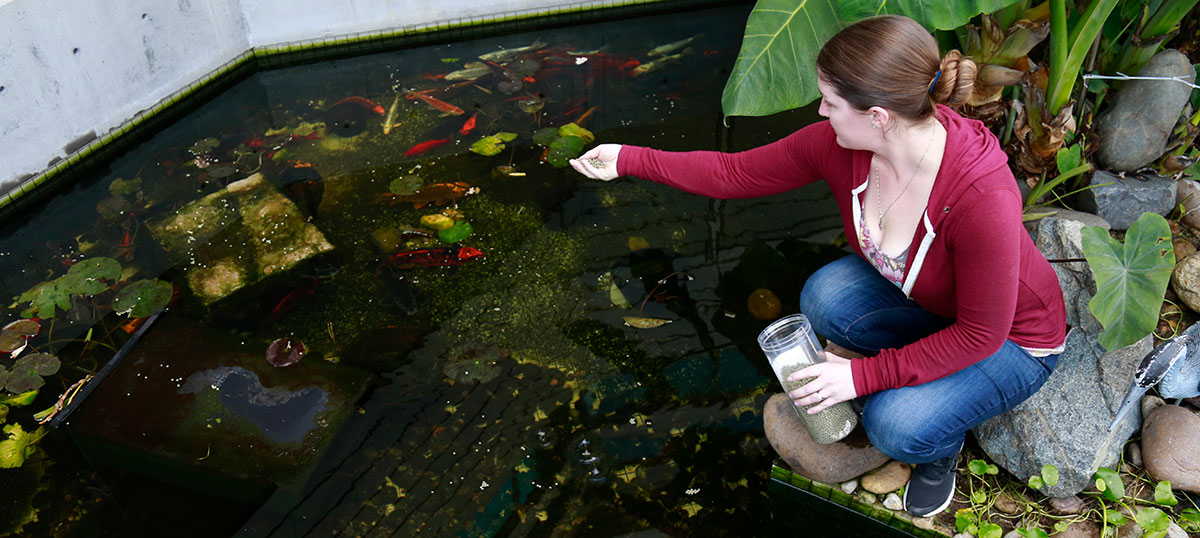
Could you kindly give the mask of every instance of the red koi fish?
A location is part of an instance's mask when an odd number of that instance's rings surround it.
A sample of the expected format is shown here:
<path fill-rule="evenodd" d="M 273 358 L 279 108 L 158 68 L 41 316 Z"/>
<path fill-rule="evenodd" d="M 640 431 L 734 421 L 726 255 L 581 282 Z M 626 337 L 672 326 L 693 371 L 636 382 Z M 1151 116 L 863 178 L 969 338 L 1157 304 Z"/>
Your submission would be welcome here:
<path fill-rule="evenodd" d="M 431 140 L 417 144 L 404 153 L 404 157 L 410 157 L 424 153 L 434 148 L 450 142 L 451 138 L 445 138 L 443 139 L 439 139 Z"/>
<path fill-rule="evenodd" d="M 476 127 L 476 119 L 479 112 L 475 112 L 463 125 L 459 131 L 462 135 L 466 135 Z"/>
<path fill-rule="evenodd" d="M 418 99 L 435 109 L 448 114 L 457 115 L 463 114 L 463 110 L 456 106 L 426 94 L 418 92 L 410 92 L 405 95 L 406 99 L 413 100 Z"/>
<path fill-rule="evenodd" d="M 335 103 L 334 106 L 344 103 L 355 103 L 363 106 L 374 113 L 381 116 L 386 113 L 385 109 L 380 105 L 369 99 L 356 96 L 351 96 Z"/>
<path fill-rule="evenodd" d="M 262 320 L 260 324 L 260 328 L 264 328 L 271 325 L 294 308 L 316 293 L 319 281 L 316 277 L 305 281 L 298 287 L 285 295 Z"/>
<path fill-rule="evenodd" d="M 485 254 L 477 248 L 466 246 L 450 246 L 448 247 L 433 247 L 400 252 L 387 257 L 385 263 L 397 269 L 403 269 L 437 267 L 451 267 L 463 265 L 464 263 L 482 258 Z"/>

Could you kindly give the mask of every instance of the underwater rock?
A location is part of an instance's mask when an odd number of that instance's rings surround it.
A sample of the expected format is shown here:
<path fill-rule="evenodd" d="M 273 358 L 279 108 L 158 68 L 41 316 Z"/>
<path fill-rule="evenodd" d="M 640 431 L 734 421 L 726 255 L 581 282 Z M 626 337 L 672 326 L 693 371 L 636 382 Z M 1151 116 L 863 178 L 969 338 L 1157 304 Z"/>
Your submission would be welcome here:
<path fill-rule="evenodd" d="M 182 265 L 191 291 L 202 304 L 209 305 L 229 296 L 246 286 L 283 272 L 316 255 L 333 249 L 320 230 L 300 217 L 300 212 L 293 202 L 278 192 L 259 172 L 190 203 L 174 214 L 147 224 L 152 234 L 173 261 Z"/>
<path fill-rule="evenodd" d="M 327 127 L 327 133 L 343 137 L 352 137 L 361 133 L 366 129 L 367 123 L 372 114 L 370 110 L 355 102 L 340 102 L 330 107 L 325 113 L 325 120 Z"/>

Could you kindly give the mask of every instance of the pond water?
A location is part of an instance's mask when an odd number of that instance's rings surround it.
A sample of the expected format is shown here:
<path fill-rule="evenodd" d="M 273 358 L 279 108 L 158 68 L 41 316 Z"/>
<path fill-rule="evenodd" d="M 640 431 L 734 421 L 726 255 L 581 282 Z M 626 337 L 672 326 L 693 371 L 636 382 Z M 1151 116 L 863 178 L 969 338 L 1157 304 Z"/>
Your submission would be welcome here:
<path fill-rule="evenodd" d="M 595 183 L 556 163 L 580 146 L 613 141 L 676 150 L 740 150 L 768 143 L 817 118 L 814 108 L 723 125 L 719 98 L 739 47 L 749 3 L 645 15 L 428 45 L 254 73 L 31 210 L 8 216 L 0 236 L 0 291 L 15 298 L 93 258 L 115 259 L 124 273 L 101 292 L 50 305 L 34 347 L 59 355 L 64 366 L 48 379 L 35 408 L 44 408 L 84 375 L 97 372 L 134 330 L 113 295 L 132 281 L 151 279 L 172 284 L 170 307 L 43 443 L 20 477 L 39 519 L 25 528 L 38 534 L 88 530 L 90 536 L 166 531 L 178 536 L 638 535 L 739 535 L 775 521 L 808 526 L 770 508 L 767 481 L 774 454 L 762 433 L 762 402 L 779 388 L 753 339 L 769 320 L 796 310 L 799 289 L 807 274 L 842 251 L 832 245 L 841 230 L 835 204 L 823 184 L 758 200 L 713 201 L 633 178 Z M 432 215 L 456 226 L 440 233 L 421 222 Z M 26 299 L 9 308 L 10 321 L 39 304 Z M 291 366 L 272 366 L 302 345 L 305 354 Z"/>

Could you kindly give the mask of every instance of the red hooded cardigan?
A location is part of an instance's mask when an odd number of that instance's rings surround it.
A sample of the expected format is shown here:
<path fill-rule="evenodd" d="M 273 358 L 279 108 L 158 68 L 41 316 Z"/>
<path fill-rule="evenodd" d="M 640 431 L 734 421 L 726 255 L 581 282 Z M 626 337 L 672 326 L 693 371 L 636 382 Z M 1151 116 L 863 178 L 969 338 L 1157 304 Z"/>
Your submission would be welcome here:
<path fill-rule="evenodd" d="M 997 138 L 979 121 L 965 118 L 939 104 L 936 116 L 948 132 L 943 159 L 924 215 L 912 239 L 905 270 L 904 292 L 921 307 L 955 321 L 948 327 L 901 348 L 881 350 L 877 355 L 850 362 L 858 395 L 931 381 L 962 369 L 996 352 L 1007 339 L 1029 349 L 1052 349 L 1064 343 L 1066 331 L 1064 299 L 1055 272 L 1031 240 L 1022 223 L 1022 199 Z M 839 206 L 847 238 L 856 238 L 860 196 L 867 183 L 872 152 L 840 148 L 827 120 L 808 126 L 774 143 L 740 153 L 702 152 L 668 152 L 633 146 L 622 146 L 616 172 L 669 185 L 691 193 L 718 198 L 748 198 L 776 194 L 822 179 L 829 184 Z M 856 255 L 863 256 L 857 241 L 849 241 Z"/>

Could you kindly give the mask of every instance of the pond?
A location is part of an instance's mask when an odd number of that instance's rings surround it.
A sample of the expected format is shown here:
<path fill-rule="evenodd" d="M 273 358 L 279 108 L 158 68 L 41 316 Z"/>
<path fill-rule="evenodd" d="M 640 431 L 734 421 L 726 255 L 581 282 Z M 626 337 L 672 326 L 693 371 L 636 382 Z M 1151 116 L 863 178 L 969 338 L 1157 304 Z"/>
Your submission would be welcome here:
<path fill-rule="evenodd" d="M 7 216 L 2 233 L 0 290 L 15 299 L 7 318 L 41 317 L 42 333 L 30 344 L 61 359 L 32 408 L 45 409 L 87 374 L 98 374 L 17 475 L 5 473 L 8 490 L 23 492 L 13 512 L 39 510 L 26 533 L 120 535 L 168 532 L 177 536 L 414 535 L 740 535 L 774 521 L 811 525 L 770 509 L 767 484 L 774 453 L 762 433 L 762 403 L 779 388 L 753 338 L 773 318 L 796 311 L 799 288 L 810 271 L 840 254 L 837 207 L 823 184 L 767 198 L 718 202 L 634 178 L 596 183 L 561 165 L 585 146 L 611 141 L 674 150 L 741 150 L 767 143 L 817 119 L 814 109 L 723 122 L 719 101 L 752 4 L 731 4 L 632 16 L 616 10 L 599 13 L 608 18 L 392 50 L 252 73 L 38 205 Z M 115 260 L 121 276 L 99 279 L 105 289 L 40 299 L 25 293 L 100 258 Z M 151 322 L 132 320 L 114 297 L 135 281 L 167 282 L 170 307 Z M 109 361 L 132 334 L 139 339 L 117 363 Z"/>

